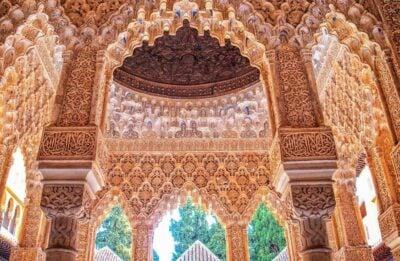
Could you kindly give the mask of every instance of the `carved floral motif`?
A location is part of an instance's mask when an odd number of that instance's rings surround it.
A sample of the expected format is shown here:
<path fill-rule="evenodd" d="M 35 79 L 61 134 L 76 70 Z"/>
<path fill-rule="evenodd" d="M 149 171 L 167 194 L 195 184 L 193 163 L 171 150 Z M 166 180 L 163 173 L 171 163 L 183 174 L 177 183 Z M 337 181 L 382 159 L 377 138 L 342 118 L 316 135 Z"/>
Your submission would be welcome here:
<path fill-rule="evenodd" d="M 70 215 L 74 216 L 81 212 L 84 204 L 84 193 L 85 189 L 83 184 L 45 184 L 43 188 L 41 206 L 45 211 L 47 215 L 52 216 L 57 216 L 61 215 L 66 216 Z"/>

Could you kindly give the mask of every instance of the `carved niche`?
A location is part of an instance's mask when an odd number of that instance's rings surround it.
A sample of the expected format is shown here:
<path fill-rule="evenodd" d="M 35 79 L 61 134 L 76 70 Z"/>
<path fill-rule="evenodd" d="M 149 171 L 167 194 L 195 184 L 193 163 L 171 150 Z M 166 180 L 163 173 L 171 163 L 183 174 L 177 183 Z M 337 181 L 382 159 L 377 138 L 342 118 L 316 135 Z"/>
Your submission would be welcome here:
<path fill-rule="evenodd" d="M 235 47 L 227 40 L 224 46 L 220 46 L 218 40 L 213 38 L 207 30 L 203 36 L 199 36 L 197 30 L 190 27 L 189 22 L 185 20 L 182 28 L 178 29 L 175 36 L 166 33 L 155 41 L 154 47 L 144 43 L 142 47 L 135 49 L 133 55 L 125 59 L 123 65 L 114 72 L 114 79 L 119 83 L 133 89 L 160 95 L 176 97 L 199 97 L 217 95 L 245 87 L 259 80 L 259 73 L 257 69 L 250 66 L 249 60 L 241 55 L 239 48 Z"/>

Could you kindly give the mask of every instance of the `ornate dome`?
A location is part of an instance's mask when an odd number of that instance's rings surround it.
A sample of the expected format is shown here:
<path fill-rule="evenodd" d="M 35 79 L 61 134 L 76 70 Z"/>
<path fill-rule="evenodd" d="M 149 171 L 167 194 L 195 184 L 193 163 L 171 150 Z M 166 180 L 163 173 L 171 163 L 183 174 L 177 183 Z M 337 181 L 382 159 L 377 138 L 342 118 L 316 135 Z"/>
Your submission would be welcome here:
<path fill-rule="evenodd" d="M 156 40 L 154 46 L 150 46 L 146 43 L 135 49 L 133 55 L 125 59 L 122 66 L 114 71 L 114 80 L 120 84 L 132 89 L 147 93 L 171 97 L 191 98 L 216 96 L 228 93 L 237 89 L 243 89 L 259 80 L 259 71 L 255 68 L 250 66 L 249 60 L 241 55 L 239 48 L 233 46 L 228 39 L 224 46 L 220 46 L 218 40 L 205 31 L 204 36 L 199 36 L 198 31 L 190 26 L 186 20 L 182 28 L 178 29 L 175 36 L 166 33 Z"/>

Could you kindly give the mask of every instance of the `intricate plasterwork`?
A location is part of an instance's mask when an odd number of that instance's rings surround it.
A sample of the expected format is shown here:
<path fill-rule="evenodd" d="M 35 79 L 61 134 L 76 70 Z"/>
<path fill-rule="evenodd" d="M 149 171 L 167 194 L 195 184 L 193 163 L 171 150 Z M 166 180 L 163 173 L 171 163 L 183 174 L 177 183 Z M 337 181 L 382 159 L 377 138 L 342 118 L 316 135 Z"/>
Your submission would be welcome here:
<path fill-rule="evenodd" d="M 90 160 L 94 159 L 95 155 L 96 141 L 96 129 L 90 127 L 70 129 L 61 128 L 57 127 L 53 127 L 46 130 L 43 136 L 42 141 L 40 148 L 39 155 L 39 160 L 51 160 L 62 159 L 66 160 L 71 159 L 77 159 L 82 160 L 86 159 Z"/>
<path fill-rule="evenodd" d="M 227 245 L 228 251 L 228 260 L 235 261 L 248 261 L 249 259 L 249 253 L 247 240 L 247 226 L 242 224 L 233 224 L 235 225 L 231 225 L 226 228 Z"/>
<path fill-rule="evenodd" d="M 85 189 L 83 184 L 45 184 L 43 190 L 42 195 L 41 206 L 45 211 L 48 216 L 75 216 L 82 211 L 84 203 L 84 195 Z"/>
<path fill-rule="evenodd" d="M 249 208 L 249 202 L 255 197 L 257 193 L 265 189 L 269 190 L 270 175 L 268 167 L 268 162 L 265 155 L 255 153 L 237 154 L 215 153 L 199 154 L 152 154 L 113 153 L 109 159 L 109 164 L 106 189 L 99 194 L 100 199 L 104 195 L 113 187 L 118 187 L 129 206 L 129 215 L 134 219 L 143 218 L 148 221 L 153 219 L 157 221 L 167 205 L 175 205 L 178 197 L 184 196 L 189 190 L 193 198 L 201 197 L 203 204 L 213 209 L 219 218 L 227 222 L 229 217 L 244 217 L 250 220 L 251 215 L 246 214 Z"/>
<path fill-rule="evenodd" d="M 316 113 L 313 108 L 310 87 L 310 83 L 306 71 L 304 62 L 298 49 L 287 44 L 283 44 L 277 49 L 276 62 L 278 69 L 280 93 L 283 102 L 285 122 L 283 124 L 284 126 L 288 126 L 296 128 L 307 127 L 317 127 Z"/>
<path fill-rule="evenodd" d="M 335 206 L 335 200 L 332 185 L 329 184 L 325 185 L 291 185 L 291 196 L 290 200 L 292 201 L 295 218 L 298 219 L 300 229 L 301 241 L 301 250 L 304 251 L 316 248 L 327 248 L 329 245 L 326 227 L 326 219 L 328 219 L 332 212 Z"/>
<path fill-rule="evenodd" d="M 138 93 L 114 83 L 110 88 L 106 132 L 108 137 L 124 139 L 135 139 L 154 141 L 158 139 L 173 139 L 213 139 L 217 138 L 234 139 L 253 139 L 257 138 L 266 139 L 269 132 L 269 128 L 267 120 L 267 102 L 263 88 L 259 82 L 238 93 L 223 96 L 219 98 L 214 98 L 197 100 L 179 99 L 174 100 L 149 96 Z"/>
<path fill-rule="evenodd" d="M 315 129 L 281 129 L 279 137 L 280 143 L 280 148 L 282 159 L 289 161 L 294 160 L 328 159 L 336 159 L 336 150 L 335 143 L 332 132 L 328 129 L 323 129 L 319 128 Z"/>
<path fill-rule="evenodd" d="M 96 61 L 97 47 L 90 45 L 85 45 L 82 49 L 78 50 L 76 55 L 71 62 L 70 67 L 71 69 L 66 82 L 62 108 L 58 120 L 58 126 L 84 126 L 89 124 L 90 120 L 90 115 L 92 102 L 92 98 L 94 79 L 96 71 Z"/>

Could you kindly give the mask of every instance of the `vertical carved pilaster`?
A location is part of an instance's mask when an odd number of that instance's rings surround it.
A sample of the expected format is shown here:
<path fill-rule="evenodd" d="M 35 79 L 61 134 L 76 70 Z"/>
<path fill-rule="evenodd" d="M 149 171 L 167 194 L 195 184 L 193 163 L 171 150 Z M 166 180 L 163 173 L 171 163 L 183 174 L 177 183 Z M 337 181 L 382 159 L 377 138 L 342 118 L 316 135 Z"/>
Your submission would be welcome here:
<path fill-rule="evenodd" d="M 276 70 L 281 100 L 283 103 L 284 110 L 281 116 L 285 118 L 284 125 L 287 126 L 301 128 L 318 127 L 317 114 L 318 114 L 313 105 L 313 99 L 310 87 L 310 81 L 305 64 L 298 49 L 287 44 L 281 44 L 276 50 Z M 315 81 L 315 78 L 310 80 Z"/>
<path fill-rule="evenodd" d="M 41 202 L 42 209 L 51 220 L 51 229 L 49 235 L 49 242 L 46 251 L 46 260 L 64 260 L 71 261 L 76 260 L 77 252 L 78 220 L 86 215 L 84 207 L 86 203 L 87 197 L 84 184 L 44 184 Z"/>
<path fill-rule="evenodd" d="M 305 184 L 301 185 L 290 185 L 290 201 L 292 202 L 294 219 L 298 222 L 300 230 L 301 246 L 301 252 L 302 260 L 306 261 L 319 260 L 331 260 L 331 250 L 329 246 L 329 240 L 326 227 L 326 222 L 329 218 L 335 206 L 335 202 L 332 184 L 324 184 L 312 185 Z"/>
<path fill-rule="evenodd" d="M 77 53 L 71 62 L 70 71 L 66 80 L 65 85 L 63 101 L 59 117 L 58 116 L 57 126 L 87 126 L 90 122 L 90 116 L 93 92 L 93 85 L 96 72 L 96 58 L 97 48 L 91 45 L 87 45 L 76 51 Z"/>
<path fill-rule="evenodd" d="M 247 225 L 241 224 L 233 224 L 226 227 L 227 251 L 227 261 L 248 261 L 249 259 L 248 241 L 247 236 Z"/>
<path fill-rule="evenodd" d="M 308 78 L 310 95 L 312 99 L 311 100 L 313 108 L 315 113 L 318 126 L 322 126 L 324 125 L 324 121 L 322 111 L 322 107 L 319 101 L 318 91 L 316 82 L 316 78 L 314 72 L 312 61 L 312 51 L 309 49 L 302 49 L 300 53 L 304 63 Z"/>
<path fill-rule="evenodd" d="M 388 67 L 389 67 L 388 63 L 379 55 L 377 55 L 375 63 L 375 73 L 377 77 L 379 84 L 379 88 L 381 92 L 385 102 L 383 104 L 388 117 L 388 121 L 395 143 L 397 143 L 400 137 L 400 113 L 399 106 L 397 106 L 400 102 L 400 95 L 399 91 L 396 87 L 396 82 L 395 78 Z"/>
<path fill-rule="evenodd" d="M 383 20 L 383 24 L 385 31 L 388 35 L 389 41 L 391 42 L 395 55 L 397 62 L 399 61 L 400 57 L 400 20 L 398 15 L 400 11 L 400 4 L 398 1 L 388 0 L 376 0 L 375 2 L 381 11 L 382 16 Z"/>
<path fill-rule="evenodd" d="M 77 261 L 82 261 L 93 260 L 94 254 L 95 245 L 96 231 L 94 224 L 91 222 L 80 222 L 78 225 L 78 241 L 79 243 L 77 248 L 78 252 Z"/>
<path fill-rule="evenodd" d="M 300 257 L 301 248 L 300 231 L 299 226 L 297 222 L 288 222 L 288 226 L 287 230 L 288 234 L 288 238 L 287 242 L 290 259 L 291 260 L 300 260 L 301 256 Z"/>
<path fill-rule="evenodd" d="M 383 166 L 382 161 L 380 155 L 381 154 L 377 148 L 374 148 L 369 151 L 367 156 L 367 160 L 376 183 L 377 195 L 379 199 L 379 204 L 380 212 L 383 213 L 387 209 L 394 203 L 393 199 L 394 199 L 392 191 L 389 184 L 387 175 L 385 173 L 385 166 Z"/>
<path fill-rule="evenodd" d="M 275 131 L 276 127 L 283 126 L 287 125 L 284 117 L 281 116 L 284 115 L 285 108 L 284 110 L 284 104 L 282 98 L 280 94 L 277 67 L 276 55 L 276 51 L 274 50 L 270 50 L 266 52 L 266 55 L 268 59 L 270 70 L 271 73 L 268 76 L 268 84 L 266 84 L 266 86 L 270 86 L 271 94 L 271 105 L 273 109 L 275 121 L 275 125 L 273 129 L 274 129 Z"/>
<path fill-rule="evenodd" d="M 153 259 L 152 254 L 153 245 L 152 247 L 153 239 L 153 227 L 150 225 L 142 223 L 138 223 L 133 226 L 132 240 L 133 244 L 132 243 L 133 252 L 132 250 L 133 260 L 150 261 Z"/>
<path fill-rule="evenodd" d="M 45 255 L 41 248 L 41 244 L 44 239 L 44 228 L 46 223 L 46 219 L 40 206 L 41 196 L 42 189 L 41 184 L 32 181 L 28 181 L 28 191 L 26 205 L 24 211 L 21 235 L 20 242 L 18 248 L 13 248 L 11 254 L 10 260 L 14 261 L 25 260 L 45 260 Z"/>
<path fill-rule="evenodd" d="M 394 168 L 394 170 L 396 177 L 397 183 L 400 184 L 400 144 L 396 144 L 398 145 L 393 148 L 393 149 L 390 156 L 391 156 L 391 160 L 393 164 Z"/>
<path fill-rule="evenodd" d="M 338 219 L 340 223 L 340 229 L 339 233 L 344 236 L 344 244 L 334 255 L 334 260 L 359 260 L 372 261 L 373 259 L 371 248 L 367 246 L 361 220 L 361 216 L 355 200 L 355 194 L 353 186 L 355 181 L 352 179 L 340 179 L 336 182 L 335 187 L 336 211 Z M 350 176 L 353 173 L 349 173 Z"/>

